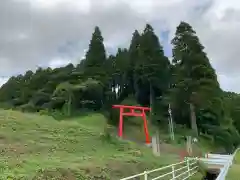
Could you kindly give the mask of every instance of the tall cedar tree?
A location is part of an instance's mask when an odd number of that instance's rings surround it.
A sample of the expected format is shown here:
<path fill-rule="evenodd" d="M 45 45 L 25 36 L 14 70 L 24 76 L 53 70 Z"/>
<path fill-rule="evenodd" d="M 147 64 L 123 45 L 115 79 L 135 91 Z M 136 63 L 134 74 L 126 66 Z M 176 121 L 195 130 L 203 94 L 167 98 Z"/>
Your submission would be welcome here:
<path fill-rule="evenodd" d="M 133 94 L 134 92 L 135 94 L 136 86 L 135 88 L 134 73 L 134 68 L 136 64 L 136 63 L 139 59 L 140 42 L 141 38 L 140 33 L 136 30 L 135 30 L 132 37 L 129 49 L 129 59 L 130 63 L 128 71 L 129 87 L 129 92 Z"/>
<path fill-rule="evenodd" d="M 153 112 L 163 115 L 166 111 L 165 107 L 161 109 L 163 100 L 159 101 L 157 97 L 165 97 L 164 90 L 171 82 L 171 89 L 169 97 L 175 100 L 171 102 L 175 122 L 185 125 L 190 125 L 190 106 L 191 104 L 193 126 L 197 130 L 207 133 L 213 137 L 215 143 L 220 143 L 225 147 L 232 147 L 239 144 L 239 135 L 233 125 L 240 131 L 240 126 L 239 119 L 240 111 L 239 94 L 223 92 L 224 98 L 223 100 L 220 95 L 216 75 L 210 64 L 196 35 L 191 26 L 183 22 L 177 28 L 176 36 L 173 41 L 174 48 L 173 52 L 174 58 L 171 67 L 173 75 L 168 81 L 168 59 L 164 58 L 162 48 L 159 44 L 158 40 L 151 27 L 147 25 L 143 34 L 139 35 L 138 30 L 134 32 L 129 50 L 119 49 L 116 56 L 111 55 L 106 59 L 102 36 L 98 27 L 96 27 L 85 59 L 75 67 L 71 64 L 64 67 L 51 69 L 51 68 L 44 69 L 40 68 L 35 72 L 30 71 L 22 75 L 11 77 L 0 89 L 0 108 L 16 109 L 36 112 L 41 110 L 54 111 L 59 111 L 64 114 L 64 104 L 69 106 L 68 115 L 77 112 L 83 108 L 94 109 L 100 109 L 103 105 L 106 106 L 106 112 L 110 112 L 112 124 L 118 123 L 118 112 L 113 112 L 112 108 L 112 104 L 120 104 L 129 94 L 136 93 L 138 104 L 149 105 L 149 95 L 151 90 L 152 101 L 157 101 L 157 105 Z M 121 86 L 121 90 L 117 97 L 112 90 L 117 84 Z M 195 116 L 197 116 L 198 129 L 197 128 Z M 164 117 L 158 116 L 161 121 L 166 115 Z M 106 80 L 106 84 L 100 83 Z M 116 123 L 114 120 L 116 114 Z"/>
<path fill-rule="evenodd" d="M 140 59 L 137 63 L 136 70 L 137 77 L 139 77 L 138 81 L 140 85 L 140 88 L 148 88 L 149 91 L 150 105 L 152 109 L 151 114 L 151 118 L 152 122 L 154 122 L 153 118 L 155 113 L 155 108 L 154 108 L 156 101 L 156 96 L 157 96 L 156 92 L 160 92 L 161 95 L 168 87 L 168 78 L 169 72 L 168 74 L 170 64 L 168 60 L 164 55 L 163 49 L 159 42 L 158 38 L 154 32 L 153 28 L 148 24 L 147 24 L 141 37 L 140 46 Z M 144 85 L 144 87 L 141 86 L 142 85 Z"/>
<path fill-rule="evenodd" d="M 175 71 L 173 93 L 175 100 L 184 102 L 184 103 L 188 104 L 190 113 L 191 126 L 196 136 L 198 135 L 198 128 L 196 120 L 196 114 L 197 108 L 206 107 L 212 102 L 211 99 L 215 98 L 219 95 L 220 91 L 219 85 L 215 71 L 212 67 L 204 51 L 203 52 L 204 48 L 199 41 L 198 36 L 197 38 L 196 33 L 189 24 L 185 22 L 181 22 L 179 26 L 177 27 L 174 39 L 172 40 L 173 48 L 173 60 Z"/>
<path fill-rule="evenodd" d="M 115 88 L 119 89 L 117 93 L 119 98 L 123 91 L 126 91 L 128 86 L 128 81 L 127 72 L 129 68 L 129 62 L 128 53 L 127 49 L 121 49 L 119 48 L 117 52 L 116 56 L 113 62 L 114 63 L 113 67 L 114 69 L 114 73 L 113 73 Z"/>
<path fill-rule="evenodd" d="M 103 65 L 105 64 L 106 60 L 106 55 L 105 48 L 103 42 L 103 38 L 100 30 L 99 27 L 95 27 L 94 33 L 92 34 L 92 38 L 89 45 L 89 48 L 86 54 L 86 58 L 84 62 L 85 70 L 85 75 L 88 77 L 94 78 L 102 81 L 106 80 L 106 72 L 104 69 Z"/>

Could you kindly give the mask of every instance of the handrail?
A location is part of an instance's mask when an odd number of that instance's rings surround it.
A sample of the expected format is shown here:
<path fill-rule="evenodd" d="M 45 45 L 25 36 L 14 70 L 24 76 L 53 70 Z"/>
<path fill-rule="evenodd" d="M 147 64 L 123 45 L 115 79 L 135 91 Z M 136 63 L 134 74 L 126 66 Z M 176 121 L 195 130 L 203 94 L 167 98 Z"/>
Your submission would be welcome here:
<path fill-rule="evenodd" d="M 137 177 L 144 177 L 144 180 L 150 180 L 149 174 L 156 172 L 159 172 L 159 176 L 155 177 L 156 178 L 151 178 L 151 180 L 160 180 L 165 177 L 169 175 L 173 176 L 168 180 L 176 180 L 176 179 L 181 177 L 182 180 L 188 179 L 190 177 L 197 173 L 197 167 L 198 169 L 197 161 L 198 163 L 198 158 L 187 158 L 184 161 L 166 166 L 159 168 L 151 170 L 145 171 L 142 173 L 141 173 L 131 176 L 121 179 L 119 180 L 129 180 L 133 179 Z M 171 168 L 171 170 L 165 173 L 160 175 L 160 172 L 163 170 L 169 169 Z M 180 169 L 176 166 L 180 166 L 181 165 Z M 182 176 L 186 174 L 188 175 L 184 176 Z M 191 162 L 193 163 L 190 163 Z M 184 170 L 185 169 L 187 170 Z M 180 173 L 177 173 L 178 172 Z"/>
<path fill-rule="evenodd" d="M 224 166 L 221 170 L 216 180 L 225 180 L 225 178 L 231 165 L 232 165 L 233 160 L 236 154 L 240 149 L 240 148 L 237 148 L 234 153 L 233 153 L 231 158 L 229 160 Z"/>

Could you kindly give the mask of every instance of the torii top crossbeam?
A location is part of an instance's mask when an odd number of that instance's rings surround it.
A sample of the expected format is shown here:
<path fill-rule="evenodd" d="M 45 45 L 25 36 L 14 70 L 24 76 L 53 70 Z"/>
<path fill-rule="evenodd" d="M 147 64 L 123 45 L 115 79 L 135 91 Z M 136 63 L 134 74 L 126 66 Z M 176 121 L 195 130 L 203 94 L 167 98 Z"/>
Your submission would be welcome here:
<path fill-rule="evenodd" d="M 113 105 L 113 108 L 118 108 L 120 109 L 119 122 L 119 129 L 118 133 L 119 137 L 122 137 L 123 121 L 123 116 L 127 116 L 142 117 L 142 118 L 144 122 L 144 130 L 146 138 L 146 143 L 149 144 L 150 142 L 150 140 L 147 125 L 147 121 L 145 111 L 151 111 L 151 108 L 147 107 L 136 106 L 120 105 Z M 124 112 L 124 109 L 127 109 L 131 111 L 129 112 Z M 135 112 L 135 110 L 139 110 L 142 112 Z"/>
<path fill-rule="evenodd" d="M 142 110 L 146 110 L 150 111 L 152 109 L 148 107 L 137 106 L 133 106 L 123 105 L 113 105 L 113 108 L 123 108 L 121 107 L 129 109 Z"/>

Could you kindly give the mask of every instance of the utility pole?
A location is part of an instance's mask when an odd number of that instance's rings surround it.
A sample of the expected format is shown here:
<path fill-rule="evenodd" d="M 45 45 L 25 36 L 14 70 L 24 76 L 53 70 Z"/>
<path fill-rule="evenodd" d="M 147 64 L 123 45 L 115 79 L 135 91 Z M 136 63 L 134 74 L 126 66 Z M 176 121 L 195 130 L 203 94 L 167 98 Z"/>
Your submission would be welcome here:
<path fill-rule="evenodd" d="M 169 126 L 170 136 L 173 142 L 175 140 L 174 135 L 174 130 L 172 116 L 171 108 L 170 103 L 168 108 L 169 116 Z"/>

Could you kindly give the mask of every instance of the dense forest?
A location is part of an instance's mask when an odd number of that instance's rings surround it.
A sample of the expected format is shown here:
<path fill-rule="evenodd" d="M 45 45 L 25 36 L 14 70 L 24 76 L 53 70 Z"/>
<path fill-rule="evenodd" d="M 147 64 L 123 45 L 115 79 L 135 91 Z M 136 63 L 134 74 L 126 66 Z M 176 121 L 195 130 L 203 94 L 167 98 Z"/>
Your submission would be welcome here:
<path fill-rule="evenodd" d="M 239 143 L 240 121 L 240 96 L 235 93 L 225 92 L 221 89 L 217 79 L 216 73 L 210 63 L 204 48 L 192 27 L 187 22 L 181 22 L 176 29 L 175 35 L 171 42 L 173 47 L 172 52 L 173 56 L 171 61 L 164 55 L 164 51 L 152 26 L 147 24 L 143 32 L 135 31 L 132 36 L 129 48 L 119 48 L 116 54 L 107 56 L 104 45 L 104 41 L 99 27 L 95 27 L 85 58 L 80 61 L 78 65 L 68 64 L 67 66 L 53 69 L 49 68 L 38 68 L 35 73 L 29 69 L 25 74 L 11 77 L 0 89 L 0 103 L 2 108 L 33 112 L 46 112 L 50 114 L 59 113 L 65 116 L 71 116 L 84 109 L 99 111 L 104 112 L 108 112 L 109 123 L 113 124 L 117 122 L 112 113 L 111 106 L 114 104 L 119 104 L 125 99 L 129 97 L 134 97 L 138 105 L 149 106 L 152 110 L 150 116 L 151 122 L 157 126 L 168 119 L 168 108 L 170 103 L 174 122 L 191 128 L 195 136 L 206 134 L 213 139 L 214 142 L 232 148 L 236 147 Z"/>

